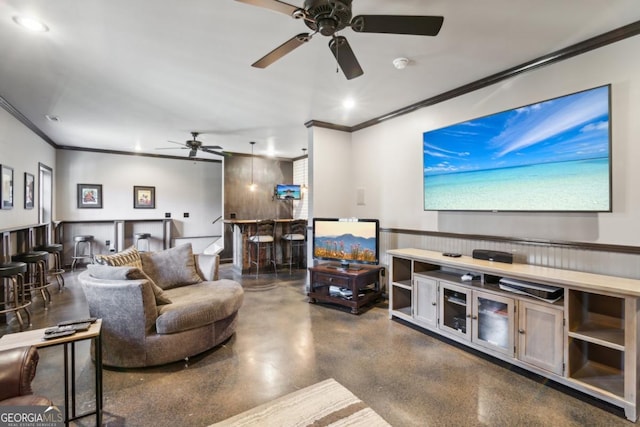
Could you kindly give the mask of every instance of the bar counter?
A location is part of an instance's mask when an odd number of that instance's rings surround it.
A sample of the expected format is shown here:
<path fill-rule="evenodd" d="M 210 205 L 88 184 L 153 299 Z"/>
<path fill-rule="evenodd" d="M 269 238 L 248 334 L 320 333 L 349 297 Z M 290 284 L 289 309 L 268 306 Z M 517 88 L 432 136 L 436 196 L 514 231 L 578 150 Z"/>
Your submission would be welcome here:
<path fill-rule="evenodd" d="M 246 240 L 254 233 L 258 222 L 264 220 L 250 219 L 227 219 L 223 222 L 233 227 L 233 266 L 234 270 L 243 274 L 249 273 L 251 266 L 249 262 L 249 247 Z M 276 252 L 276 264 L 282 264 L 282 257 L 283 253 L 279 238 L 282 236 L 283 226 L 298 219 L 272 219 L 276 223 L 274 241 Z"/>

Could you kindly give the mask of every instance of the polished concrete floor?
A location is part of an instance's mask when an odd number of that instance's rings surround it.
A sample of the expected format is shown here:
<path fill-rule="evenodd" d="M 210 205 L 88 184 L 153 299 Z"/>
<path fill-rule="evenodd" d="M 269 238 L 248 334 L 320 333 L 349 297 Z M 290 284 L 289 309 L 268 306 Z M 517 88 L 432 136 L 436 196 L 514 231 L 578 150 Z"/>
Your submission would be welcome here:
<path fill-rule="evenodd" d="M 381 303 L 356 316 L 341 308 L 319 304 L 308 304 L 305 292 L 306 271 L 263 275 L 257 280 L 252 276 L 237 276 L 226 263 L 221 269 L 221 277 L 237 279 L 246 287 L 245 301 L 240 313 L 237 333 L 223 345 L 190 359 L 188 365 L 179 362 L 155 368 L 128 370 L 104 369 L 104 426 L 205 426 L 328 378 L 336 379 L 394 426 L 633 426 L 620 410 L 456 346 L 389 318 L 386 303 Z M 75 273 L 66 273 L 66 289 L 60 293 L 53 291 L 53 304 L 45 311 L 37 299 L 33 309 L 33 328 L 55 325 L 60 320 L 88 316 L 88 310 Z M 33 385 L 36 393 L 49 396 L 62 406 L 61 352 L 59 348 L 42 349 L 38 373 Z M 78 400 L 78 412 L 92 408 L 92 364 L 88 355 L 88 345 L 77 350 Z M 12 320 L 8 326 L 0 326 L 0 335 L 16 331 L 16 324 Z M 91 415 L 75 425 L 87 426 L 96 425 Z"/>

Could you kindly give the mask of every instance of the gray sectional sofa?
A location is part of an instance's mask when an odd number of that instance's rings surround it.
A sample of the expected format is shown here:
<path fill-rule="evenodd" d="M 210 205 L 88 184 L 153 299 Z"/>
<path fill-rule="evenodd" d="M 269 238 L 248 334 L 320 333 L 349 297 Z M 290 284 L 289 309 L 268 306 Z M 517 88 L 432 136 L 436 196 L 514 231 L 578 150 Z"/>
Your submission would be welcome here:
<path fill-rule="evenodd" d="M 133 247 L 117 254 L 96 256 L 97 264 L 90 265 L 78 277 L 88 301 L 90 316 L 102 318 L 103 363 L 108 366 L 129 368 L 159 365 L 181 360 L 205 351 L 227 340 L 235 331 L 238 313 L 243 301 L 243 287 L 233 280 L 218 280 L 217 272 L 218 262 L 217 255 L 193 255 L 190 243 L 158 252 L 139 252 Z"/>

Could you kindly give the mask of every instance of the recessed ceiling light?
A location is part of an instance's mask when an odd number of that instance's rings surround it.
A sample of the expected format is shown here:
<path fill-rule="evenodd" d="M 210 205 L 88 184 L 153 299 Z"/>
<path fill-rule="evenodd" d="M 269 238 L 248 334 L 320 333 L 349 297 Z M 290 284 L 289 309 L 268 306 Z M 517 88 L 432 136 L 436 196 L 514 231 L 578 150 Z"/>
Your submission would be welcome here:
<path fill-rule="evenodd" d="M 355 107 L 355 100 L 352 98 L 346 98 L 343 102 L 343 107 L 346 109 L 351 109 Z"/>
<path fill-rule="evenodd" d="M 50 30 L 45 24 L 38 20 L 33 18 L 20 16 L 14 16 L 13 21 L 17 24 L 26 29 L 33 32 L 46 32 Z"/>

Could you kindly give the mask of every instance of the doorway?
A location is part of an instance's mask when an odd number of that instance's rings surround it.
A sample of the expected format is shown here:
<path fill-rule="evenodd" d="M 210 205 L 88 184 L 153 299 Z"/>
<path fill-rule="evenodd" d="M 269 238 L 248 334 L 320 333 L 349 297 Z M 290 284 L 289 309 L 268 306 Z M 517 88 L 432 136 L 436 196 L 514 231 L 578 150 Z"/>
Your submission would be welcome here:
<path fill-rule="evenodd" d="M 52 168 L 49 167 L 39 162 L 39 171 L 38 194 L 39 205 L 38 220 L 39 224 L 51 224 L 52 219 L 53 197 L 53 185 Z"/>

